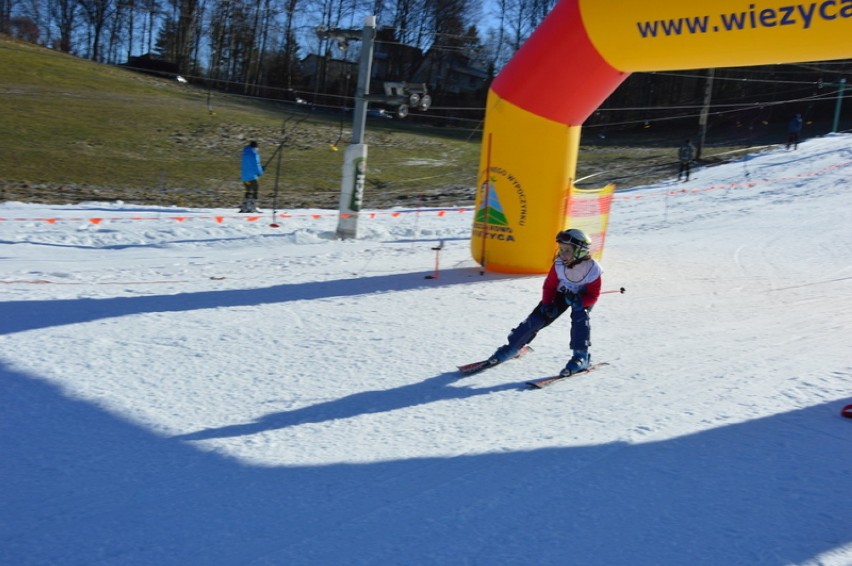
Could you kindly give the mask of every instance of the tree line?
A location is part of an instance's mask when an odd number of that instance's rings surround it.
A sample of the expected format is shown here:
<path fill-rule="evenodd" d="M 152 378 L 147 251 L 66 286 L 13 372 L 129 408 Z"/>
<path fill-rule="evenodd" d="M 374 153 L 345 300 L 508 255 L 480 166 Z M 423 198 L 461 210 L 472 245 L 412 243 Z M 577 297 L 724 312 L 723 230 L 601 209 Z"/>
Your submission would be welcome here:
<path fill-rule="evenodd" d="M 179 74 L 210 77 L 250 85 L 265 85 L 278 80 L 291 87 L 297 78 L 299 60 L 309 53 L 334 55 L 333 40 L 317 36 L 315 29 L 360 28 L 365 14 L 375 15 L 380 26 L 393 30 L 392 41 L 421 49 L 461 50 L 493 72 L 501 67 L 553 7 L 555 0 L 500 0 L 485 9 L 479 0 L 0 0 L 0 31 L 22 39 L 99 62 L 117 64 L 143 54 L 154 54 L 176 65 Z"/>
<path fill-rule="evenodd" d="M 312 103 L 334 104 L 335 95 L 344 107 L 356 88 L 346 69 L 333 73 L 331 62 L 357 62 L 359 42 L 347 48 L 333 36 L 316 30 L 361 29 L 365 14 L 375 14 L 378 25 L 377 48 L 383 62 L 375 79 L 411 80 L 410 75 L 425 58 L 446 68 L 464 66 L 482 73 L 480 82 L 466 89 L 449 89 L 438 81 L 428 87 L 438 92 L 431 118 L 472 128 L 481 118 L 489 82 L 550 12 L 557 0 L 479 0 L 0 0 L 0 31 L 54 49 L 108 64 L 125 64 L 146 55 L 169 64 L 169 71 L 203 81 L 217 89 L 270 98 L 288 98 L 299 92 Z M 796 111 L 807 119 L 826 120 L 834 112 L 838 80 L 852 73 L 852 60 L 801 65 L 781 65 L 715 70 L 711 86 L 712 120 L 717 128 L 741 128 L 753 132 Z M 707 100 L 708 71 L 676 73 L 634 73 L 589 119 L 586 125 L 598 132 L 647 128 L 663 123 L 675 126 L 694 122 Z M 312 69 L 304 63 L 311 56 L 319 64 Z M 447 76 L 431 73 L 426 78 Z"/>

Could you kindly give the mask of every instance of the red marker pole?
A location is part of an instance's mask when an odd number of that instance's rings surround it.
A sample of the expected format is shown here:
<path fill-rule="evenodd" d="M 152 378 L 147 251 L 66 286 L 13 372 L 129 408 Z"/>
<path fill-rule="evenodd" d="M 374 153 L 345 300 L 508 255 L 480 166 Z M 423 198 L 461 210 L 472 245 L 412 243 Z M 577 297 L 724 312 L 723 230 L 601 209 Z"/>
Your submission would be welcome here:
<path fill-rule="evenodd" d="M 440 242 L 438 246 L 431 248 L 436 252 L 434 272 L 433 275 L 424 277 L 427 279 L 438 279 L 439 275 L 439 262 L 440 252 L 444 246 L 444 241 L 440 239 Z"/>

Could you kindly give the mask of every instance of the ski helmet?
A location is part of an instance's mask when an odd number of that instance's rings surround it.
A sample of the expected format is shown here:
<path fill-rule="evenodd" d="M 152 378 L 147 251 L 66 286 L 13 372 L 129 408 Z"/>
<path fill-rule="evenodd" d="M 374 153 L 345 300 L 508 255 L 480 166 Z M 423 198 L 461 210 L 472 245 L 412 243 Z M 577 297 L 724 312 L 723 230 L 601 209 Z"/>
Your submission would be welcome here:
<path fill-rule="evenodd" d="M 558 233 L 556 237 L 556 242 L 563 245 L 569 245 L 573 246 L 573 252 L 570 259 L 577 260 L 585 259 L 590 256 L 590 250 L 592 243 L 591 239 L 582 230 L 576 229 L 568 229 Z"/>

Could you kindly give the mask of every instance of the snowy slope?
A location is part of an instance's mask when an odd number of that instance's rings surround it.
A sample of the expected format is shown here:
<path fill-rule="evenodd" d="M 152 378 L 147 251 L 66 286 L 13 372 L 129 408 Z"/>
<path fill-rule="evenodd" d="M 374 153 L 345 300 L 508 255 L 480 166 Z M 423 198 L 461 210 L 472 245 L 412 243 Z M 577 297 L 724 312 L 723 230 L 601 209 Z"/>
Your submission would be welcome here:
<path fill-rule="evenodd" d="M 835 135 L 700 171 L 687 185 L 670 182 L 617 194 L 604 256 L 605 290 L 628 289 L 603 296 L 593 312 L 593 358 L 610 366 L 542 391 L 522 391 L 520 382 L 559 371 L 568 359 L 568 317 L 539 334 L 532 354 L 475 377 L 459 378 L 454 366 L 489 355 L 537 302 L 543 278 L 480 274 L 468 251 L 471 210 L 380 211 L 361 220 L 358 241 L 334 241 L 334 211 L 292 211 L 272 229 L 269 214 L 255 220 L 222 210 L 147 208 L 114 203 L 56 206 L 4 203 L 0 212 L 0 564 L 307 564 L 636 564 L 852 564 L 852 423 L 838 414 L 852 399 L 852 135 Z M 432 279 L 437 245 L 442 240 L 439 279 Z"/>

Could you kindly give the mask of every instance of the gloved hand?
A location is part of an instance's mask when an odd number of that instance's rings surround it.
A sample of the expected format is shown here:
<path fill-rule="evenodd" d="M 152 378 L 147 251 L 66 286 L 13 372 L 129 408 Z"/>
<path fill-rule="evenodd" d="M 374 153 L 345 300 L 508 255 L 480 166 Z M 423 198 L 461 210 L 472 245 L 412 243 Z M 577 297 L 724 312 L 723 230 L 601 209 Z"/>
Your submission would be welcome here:
<path fill-rule="evenodd" d="M 560 313 L 559 307 L 553 303 L 548 304 L 541 304 L 539 308 L 540 314 L 546 319 L 550 320 L 556 318 Z"/>
<path fill-rule="evenodd" d="M 568 292 L 564 294 L 566 304 L 573 309 L 577 309 L 582 308 L 582 299 L 580 295 Z"/>

